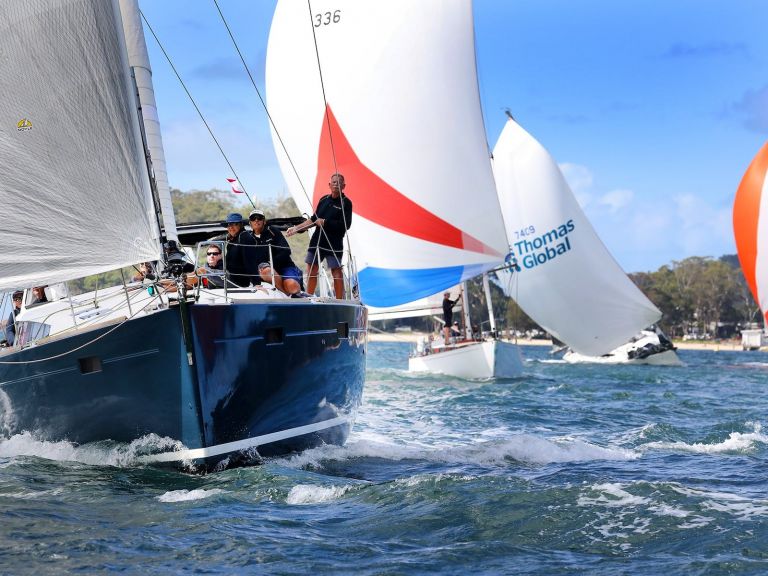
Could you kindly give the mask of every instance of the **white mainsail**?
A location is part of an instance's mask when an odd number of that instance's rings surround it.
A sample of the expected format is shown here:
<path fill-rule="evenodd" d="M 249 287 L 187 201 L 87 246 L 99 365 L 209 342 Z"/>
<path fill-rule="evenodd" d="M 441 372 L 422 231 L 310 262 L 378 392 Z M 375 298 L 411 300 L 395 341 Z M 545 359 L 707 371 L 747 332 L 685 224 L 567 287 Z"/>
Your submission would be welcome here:
<path fill-rule="evenodd" d="M 4 213 L 0 227 L 0 243 L 4 246 L 0 258 L 0 291 L 65 281 L 159 257 L 160 247 L 136 111 L 135 93 L 129 73 L 119 11 L 116 1 L 94 0 L 28 0 L 0 5 L 0 85 L 4 86 L 0 106 L 0 200 Z M 72 53 L 87 54 L 87 58 L 72 58 Z"/>
<path fill-rule="evenodd" d="M 311 212 L 319 197 L 328 193 L 328 178 L 336 169 L 346 176 L 347 194 L 354 203 L 354 220 L 349 236 L 359 275 L 361 297 L 366 304 L 385 308 L 429 296 L 499 265 L 507 252 L 507 241 L 494 184 L 481 113 L 475 63 L 472 9 L 469 0 L 397 0 L 388 2 L 353 0 L 315 0 L 310 15 L 304 2 L 279 1 L 273 20 L 267 54 L 266 77 L 268 106 L 276 127 L 275 144 L 286 181 L 301 210 Z"/>
<path fill-rule="evenodd" d="M 623 344 L 642 329 L 657 321 L 662 315 L 626 275 L 599 238 L 580 207 L 557 165 L 547 151 L 511 118 L 505 126 L 494 149 L 494 172 L 510 245 L 510 255 L 515 258 L 520 270 L 511 277 L 517 284 L 507 291 L 531 318 L 559 339 L 581 354 L 599 356 Z"/>

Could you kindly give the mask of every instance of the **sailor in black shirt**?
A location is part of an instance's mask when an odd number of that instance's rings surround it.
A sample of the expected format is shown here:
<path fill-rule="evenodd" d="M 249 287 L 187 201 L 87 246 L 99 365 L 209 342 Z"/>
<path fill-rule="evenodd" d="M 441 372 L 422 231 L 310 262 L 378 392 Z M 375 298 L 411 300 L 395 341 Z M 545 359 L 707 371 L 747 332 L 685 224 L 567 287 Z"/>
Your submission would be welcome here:
<path fill-rule="evenodd" d="M 226 279 L 241 287 L 248 287 L 250 283 L 257 285 L 261 283 L 258 272 L 258 264 L 255 253 L 255 243 L 252 235 L 244 229 L 242 216 L 237 213 L 230 213 L 223 224 L 227 228 L 226 247 Z"/>
<path fill-rule="evenodd" d="M 302 274 L 291 258 L 291 250 L 288 242 L 278 228 L 267 225 L 264 213 L 258 209 L 254 209 L 249 216 L 250 225 L 252 230 L 251 234 L 256 245 L 256 259 L 260 274 L 263 269 L 261 265 L 265 263 L 270 263 L 270 274 L 272 265 L 277 275 L 268 280 L 288 295 L 299 294 L 303 288 Z"/>
<path fill-rule="evenodd" d="M 450 292 L 445 292 L 442 304 L 444 320 L 444 328 L 443 326 L 445 344 L 447 345 L 449 341 L 451 332 L 453 308 L 461 297 L 461 290 L 455 300 L 450 300 Z"/>
<path fill-rule="evenodd" d="M 329 184 L 332 193 L 322 197 L 318 202 L 315 212 L 311 218 L 300 224 L 287 230 L 285 235 L 290 236 L 313 226 L 317 227 L 310 240 L 309 247 L 305 261 L 307 265 L 307 291 L 312 295 L 315 290 L 320 261 L 325 258 L 334 280 L 334 291 L 337 299 L 342 299 L 344 294 L 344 285 L 341 264 L 343 253 L 343 241 L 346 231 L 351 227 L 352 211 L 352 201 L 342 193 L 345 187 L 345 180 L 343 175 L 337 173 L 331 176 Z"/>

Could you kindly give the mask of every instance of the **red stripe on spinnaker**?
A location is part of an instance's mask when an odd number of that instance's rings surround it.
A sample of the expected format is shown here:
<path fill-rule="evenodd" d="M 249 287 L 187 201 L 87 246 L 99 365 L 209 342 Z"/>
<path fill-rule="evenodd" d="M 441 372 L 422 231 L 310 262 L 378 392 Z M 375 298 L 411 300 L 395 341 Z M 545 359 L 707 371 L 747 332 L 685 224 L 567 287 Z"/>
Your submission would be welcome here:
<path fill-rule="evenodd" d="M 388 184 L 362 163 L 353 149 L 328 105 L 321 133 L 318 154 L 318 167 L 313 196 L 315 207 L 319 198 L 331 192 L 328 185 L 330 177 L 336 170 L 344 175 L 347 186 L 344 192 L 353 202 L 353 212 L 386 228 L 417 238 L 445 246 L 496 256 L 502 256 L 499 252 L 447 222 L 416 203 Z"/>
<path fill-rule="evenodd" d="M 743 273 L 757 304 L 759 300 L 756 278 L 756 265 L 758 249 L 758 229 L 760 200 L 768 168 L 768 141 L 761 149 L 750 164 L 737 190 L 733 208 L 733 224 L 736 246 Z M 764 214 L 763 218 L 768 218 L 768 214 Z"/>

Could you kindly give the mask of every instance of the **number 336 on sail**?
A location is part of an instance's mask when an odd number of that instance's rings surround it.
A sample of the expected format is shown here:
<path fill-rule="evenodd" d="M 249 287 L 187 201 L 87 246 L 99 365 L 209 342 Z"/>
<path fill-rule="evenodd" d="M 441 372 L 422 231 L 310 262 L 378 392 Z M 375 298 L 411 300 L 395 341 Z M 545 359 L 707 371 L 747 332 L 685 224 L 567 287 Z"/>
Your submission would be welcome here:
<path fill-rule="evenodd" d="M 318 13 L 313 16 L 314 22 L 314 27 L 316 28 L 323 25 L 329 25 L 333 23 L 338 23 L 340 20 L 340 10 L 336 10 L 332 12 Z"/>

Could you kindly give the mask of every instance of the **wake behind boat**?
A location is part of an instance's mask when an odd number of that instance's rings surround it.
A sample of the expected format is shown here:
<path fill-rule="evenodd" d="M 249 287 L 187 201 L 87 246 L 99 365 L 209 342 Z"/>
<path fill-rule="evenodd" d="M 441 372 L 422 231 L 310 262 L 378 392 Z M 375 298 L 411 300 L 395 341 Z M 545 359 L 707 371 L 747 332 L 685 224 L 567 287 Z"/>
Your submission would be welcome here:
<path fill-rule="evenodd" d="M 346 276 L 346 300 L 327 296 L 292 299 L 268 286 L 190 288 L 184 278 L 184 255 L 172 248 L 176 225 L 154 178 L 161 164 L 148 164 L 150 144 L 144 141 L 137 92 L 146 118 L 154 108 L 146 54 L 136 1 L 64 0 L 53 5 L 45 0 L 18 0 L 1 24 L 0 53 L 7 55 L 0 70 L 0 126 L 17 126 L 15 130 L 0 130 L 0 201 L 11 212 L 0 231 L 5 247 L 0 263 L 4 270 L 0 290 L 26 289 L 13 325 L 16 331 L 11 345 L 0 353 L 0 426 L 5 436 L 29 431 L 41 439 L 85 443 L 104 440 L 127 442 L 150 435 L 175 449 L 145 456 L 145 462 L 193 462 L 208 468 L 329 443 L 344 443 L 363 392 L 368 313 L 357 297 L 350 297 L 356 282 L 353 268 Z M 124 280 L 118 285 L 76 295 L 70 281 L 127 267 L 142 261 L 161 261 L 166 279 L 138 282 Z M 41 235 L 36 224 L 41 217 L 56 221 L 56 235 Z M 129 62 L 128 51 L 142 63 Z"/>

